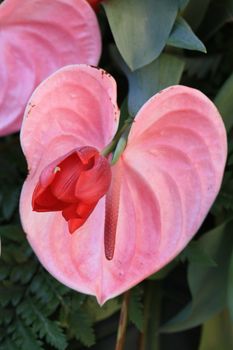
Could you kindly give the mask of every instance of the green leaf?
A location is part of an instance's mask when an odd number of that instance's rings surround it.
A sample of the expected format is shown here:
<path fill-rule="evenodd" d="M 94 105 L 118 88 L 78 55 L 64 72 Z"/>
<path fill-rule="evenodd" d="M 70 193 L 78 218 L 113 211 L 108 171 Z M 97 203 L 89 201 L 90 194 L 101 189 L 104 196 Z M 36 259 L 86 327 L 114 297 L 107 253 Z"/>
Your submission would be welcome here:
<path fill-rule="evenodd" d="M 222 56 L 222 55 L 218 53 L 216 54 L 212 54 L 204 55 L 197 57 L 186 57 L 186 65 L 185 69 L 187 74 L 189 78 L 193 78 L 204 79 L 208 77 L 216 75 L 217 70 L 218 71 Z"/>
<path fill-rule="evenodd" d="M 103 320 L 109 317 L 115 313 L 120 309 L 121 305 L 118 298 L 115 298 L 108 301 L 101 307 L 99 305 L 94 297 L 88 297 L 88 298 L 85 304 L 85 310 L 87 310 L 88 314 L 91 315 L 92 320 L 95 322 Z"/>
<path fill-rule="evenodd" d="M 217 217 L 221 216 L 221 212 L 223 212 L 228 215 L 230 219 L 233 215 L 233 182 L 232 171 L 226 171 L 224 175 L 223 182 L 221 188 L 221 189 L 213 206 L 210 211 Z M 228 149 L 230 153 L 230 144 Z"/>
<path fill-rule="evenodd" d="M 227 299 L 229 311 L 232 322 L 233 322 L 233 250 L 232 252 L 231 258 L 230 260 L 228 282 L 227 295 Z"/>
<path fill-rule="evenodd" d="M 67 345 L 66 339 L 61 329 L 55 321 L 52 321 L 47 318 L 47 311 L 43 304 L 39 303 L 35 300 L 30 299 L 32 298 L 28 298 L 16 309 L 24 321 L 27 326 L 31 326 L 34 333 L 40 338 L 45 338 L 47 342 L 55 348 L 59 350 L 64 350 Z"/>
<path fill-rule="evenodd" d="M 70 330 L 71 336 L 75 337 L 76 339 L 81 341 L 82 343 L 88 347 L 93 345 L 95 342 L 95 337 L 91 319 L 89 315 L 83 310 L 79 308 L 78 312 L 74 312 L 71 314 L 69 323 L 70 327 L 69 332 Z"/>
<path fill-rule="evenodd" d="M 51 276 L 48 273 L 43 270 L 41 270 L 33 279 L 31 284 L 30 285 L 30 290 L 36 297 L 41 302 L 46 305 L 46 303 L 51 310 L 55 310 L 59 303 L 63 303 L 63 295 L 67 293 L 69 289 L 60 283 Z"/>
<path fill-rule="evenodd" d="M 165 278 L 169 273 L 171 271 L 175 268 L 178 262 L 178 259 L 173 259 L 172 261 L 163 268 L 157 272 L 153 274 L 149 277 L 147 278 L 150 280 L 160 280 Z"/>
<path fill-rule="evenodd" d="M 226 310 L 225 310 L 205 323 L 202 333 L 201 341 L 200 345 L 199 350 L 233 350 L 233 327 L 228 314 Z"/>
<path fill-rule="evenodd" d="M 180 3 L 180 0 L 126 0 L 109 0 L 103 3 L 114 38 L 117 46 L 124 59 L 132 70 L 138 69 L 151 62 L 159 56 L 165 46 L 171 30 L 175 21 Z"/>
<path fill-rule="evenodd" d="M 191 50 L 195 50 L 200 51 L 206 53 L 206 49 L 204 45 L 194 33 L 191 28 L 188 24 L 182 17 L 178 17 L 176 20 L 171 33 L 168 39 L 167 44 L 172 46 L 186 49 Z"/>
<path fill-rule="evenodd" d="M 129 318 L 132 323 L 138 328 L 138 330 L 142 332 L 143 330 L 143 322 L 144 318 L 143 313 L 143 305 L 142 300 L 143 290 L 138 286 L 131 290 L 129 305 Z"/>
<path fill-rule="evenodd" d="M 183 60 L 175 56 L 168 54 L 163 54 L 157 59 L 150 64 L 144 67 L 133 72 L 129 70 L 127 66 L 124 63 L 120 55 L 116 49 L 112 48 L 112 54 L 114 51 L 114 56 L 117 61 L 119 66 L 123 70 L 127 77 L 129 82 L 128 109 L 130 115 L 135 116 L 144 103 L 151 97 L 158 92 L 163 89 L 171 85 L 174 85 L 179 83 L 185 65 Z"/>
<path fill-rule="evenodd" d="M 13 316 L 14 316 L 14 312 L 11 308 L 1 307 L 0 308 L 0 324 L 3 325 L 7 326 L 12 320 Z"/>
<path fill-rule="evenodd" d="M 179 257 L 182 261 L 186 259 L 191 263 L 194 263 L 206 266 L 217 266 L 216 262 L 214 261 L 212 257 L 208 255 L 208 254 L 203 248 L 200 244 L 200 242 L 194 241 L 192 241 L 182 252 Z"/>
<path fill-rule="evenodd" d="M 159 329 L 161 308 L 162 292 L 160 282 L 156 281 L 147 281 L 145 292 L 144 313 L 144 318 L 143 341 L 143 349 L 150 350 L 156 350 L 160 349 L 159 340 Z"/>
<path fill-rule="evenodd" d="M 6 264 L 1 261 L 0 266 L 0 281 L 4 280 L 9 274 L 10 273 L 10 269 L 9 265 Z"/>
<path fill-rule="evenodd" d="M 8 189 L 4 191 L 2 202 L 2 207 L 3 217 L 7 220 L 9 220 L 13 214 L 15 210 L 18 205 L 20 191 L 19 188 L 15 188 L 10 190 Z"/>
<path fill-rule="evenodd" d="M 20 350 L 20 349 L 12 340 L 8 339 L 1 345 L 0 346 L 0 350 Z"/>
<path fill-rule="evenodd" d="M 210 1 L 211 0 L 190 0 L 187 7 L 185 9 L 183 15 L 184 17 L 193 29 L 194 30 L 196 30 L 200 25 L 205 16 L 205 14 L 208 8 Z"/>
<path fill-rule="evenodd" d="M 166 323 L 161 329 L 162 332 L 176 332 L 194 327 L 202 323 L 215 314 L 223 309 L 226 304 L 226 299 L 229 265 L 232 249 L 233 240 L 232 229 L 232 225 L 233 221 L 231 220 L 205 234 L 198 241 L 202 250 L 206 252 L 216 262 L 217 266 L 213 267 L 201 265 L 197 262 L 193 262 L 189 265 L 188 272 L 188 281 L 192 296 L 192 302 L 190 303 L 173 318 Z"/>
<path fill-rule="evenodd" d="M 223 85 L 219 91 L 214 101 L 221 114 L 223 118 L 224 123 L 227 130 L 228 131 L 232 128 L 233 124 L 233 97 L 232 99 L 233 93 L 233 72 Z"/>
<path fill-rule="evenodd" d="M 27 350 L 43 350 L 41 347 L 41 342 L 36 339 L 31 329 L 25 325 L 25 323 L 20 319 L 18 319 L 15 326 L 15 331 L 12 338 L 20 349 Z"/>
<path fill-rule="evenodd" d="M 0 226 L 0 236 L 8 239 L 12 241 L 18 243 L 16 242 L 21 242 L 25 239 L 25 235 L 21 227 L 17 225 L 3 225 L 5 226 Z"/>
<path fill-rule="evenodd" d="M 206 14 L 205 21 L 204 20 L 202 27 L 201 25 L 201 30 L 205 38 L 208 39 L 212 36 L 225 24 L 232 21 L 233 13 L 233 0 L 212 0 L 210 5 Z M 199 0 L 201 1 L 203 2 L 203 0 Z"/>
<path fill-rule="evenodd" d="M 28 261 L 25 263 L 14 266 L 11 272 L 10 276 L 10 280 L 13 282 L 20 282 L 23 284 L 27 284 L 32 278 L 38 266 L 37 262 L 34 260 L 30 261 Z"/>
<path fill-rule="evenodd" d="M 24 289 L 20 286 L 16 286 L 11 284 L 7 285 L 8 284 L 2 285 L 4 284 L 0 284 L 0 305 L 5 306 L 9 304 L 10 303 L 15 306 L 15 304 L 16 306 L 23 295 L 23 293 Z"/>
<path fill-rule="evenodd" d="M 179 0 L 179 8 L 180 10 L 184 10 L 184 8 L 188 5 L 189 1 L 190 0 Z"/>

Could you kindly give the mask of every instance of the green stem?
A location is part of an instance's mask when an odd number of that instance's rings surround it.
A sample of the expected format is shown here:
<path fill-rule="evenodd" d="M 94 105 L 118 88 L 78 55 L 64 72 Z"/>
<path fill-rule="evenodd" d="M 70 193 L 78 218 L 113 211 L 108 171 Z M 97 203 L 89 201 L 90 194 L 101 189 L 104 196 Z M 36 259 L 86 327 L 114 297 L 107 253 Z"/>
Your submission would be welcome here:
<path fill-rule="evenodd" d="M 127 119 L 122 127 L 116 134 L 111 142 L 102 150 L 101 154 L 104 156 L 106 156 L 113 152 L 116 147 L 118 143 L 118 142 L 124 133 L 128 130 L 128 132 L 129 132 L 133 119 Z"/>
<path fill-rule="evenodd" d="M 161 299 L 161 293 L 160 286 L 158 281 L 149 281 L 148 279 L 146 289 L 145 303 L 144 316 L 144 329 L 142 334 L 140 343 L 139 350 L 159 350 L 160 348 L 158 331 L 160 323 Z"/>
<path fill-rule="evenodd" d="M 119 322 L 118 329 L 117 338 L 116 343 L 115 350 L 123 350 L 124 348 L 127 325 L 128 315 L 128 310 L 130 295 L 130 290 L 126 292 L 125 291 L 123 298 L 121 309 Z"/>

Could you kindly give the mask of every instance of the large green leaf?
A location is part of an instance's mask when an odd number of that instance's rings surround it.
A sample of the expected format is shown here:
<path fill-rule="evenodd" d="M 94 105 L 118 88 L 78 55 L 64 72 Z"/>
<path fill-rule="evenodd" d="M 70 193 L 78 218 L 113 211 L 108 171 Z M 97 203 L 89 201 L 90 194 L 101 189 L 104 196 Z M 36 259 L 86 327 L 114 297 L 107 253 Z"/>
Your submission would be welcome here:
<path fill-rule="evenodd" d="M 180 10 L 184 10 L 187 5 L 189 2 L 189 0 L 179 0 L 179 8 Z"/>
<path fill-rule="evenodd" d="M 200 266 L 200 264 L 196 262 L 190 263 L 188 270 L 188 280 L 192 296 L 192 302 L 190 303 L 173 318 L 166 323 L 161 329 L 162 332 L 175 332 L 191 328 L 201 324 L 218 312 L 222 310 L 226 304 L 226 299 L 228 279 L 228 273 L 233 241 L 232 228 L 232 219 L 231 221 L 215 228 L 206 234 L 198 241 L 202 249 L 216 262 L 217 266 Z"/>
<path fill-rule="evenodd" d="M 205 39 L 208 39 L 216 33 L 221 27 L 227 23 L 232 21 L 233 13 L 233 0 L 212 0 L 210 5 L 206 14 L 205 20 L 202 24 L 200 30 L 202 34 Z"/>
<path fill-rule="evenodd" d="M 199 26 L 204 18 L 206 12 L 208 8 L 210 1 L 211 0 L 190 0 L 188 4 L 185 9 L 183 14 L 188 23 L 189 23 L 194 30 L 196 30 Z"/>
<path fill-rule="evenodd" d="M 179 256 L 182 262 L 183 261 L 187 259 L 190 263 L 196 263 L 200 265 L 209 266 L 216 266 L 216 264 L 214 260 L 204 251 L 202 246 L 201 246 L 199 242 L 195 241 L 191 241 L 188 245 L 181 253 Z"/>
<path fill-rule="evenodd" d="M 228 314 L 226 310 L 225 310 L 205 323 L 203 328 L 201 341 L 200 345 L 199 350 L 233 350 L 233 327 Z"/>
<path fill-rule="evenodd" d="M 219 110 L 223 118 L 225 126 L 228 131 L 232 128 L 233 124 L 233 97 L 232 99 L 233 93 L 233 72 L 223 85 L 219 91 L 215 99 L 215 103 Z"/>
<path fill-rule="evenodd" d="M 135 115 L 141 107 L 148 99 L 161 90 L 171 85 L 178 84 L 184 69 L 184 62 L 182 59 L 172 55 L 166 54 L 162 54 L 161 56 L 150 64 L 144 67 L 133 72 L 128 71 L 127 75 L 129 82 L 128 108 L 131 115 Z"/>
<path fill-rule="evenodd" d="M 167 44 L 172 46 L 186 49 L 191 50 L 195 50 L 200 51 L 206 53 L 206 49 L 204 45 L 194 33 L 191 28 L 188 24 L 182 17 L 178 17 L 176 20 L 171 33 L 167 42 Z"/>
<path fill-rule="evenodd" d="M 119 65 L 126 75 L 128 79 L 129 83 L 128 105 L 128 109 L 130 116 L 135 116 L 138 111 L 147 100 L 155 94 L 161 90 L 171 85 L 178 84 L 184 69 L 185 64 L 183 60 L 173 55 L 167 54 L 162 54 L 159 58 L 155 60 L 151 63 L 133 72 L 126 66 L 123 61 L 119 54 L 114 49 L 114 54 L 117 61 Z"/>
<path fill-rule="evenodd" d="M 109 0 L 103 3 L 114 38 L 117 46 L 121 54 L 131 69 L 134 70 L 148 64 L 158 57 L 162 51 L 165 45 L 175 21 L 180 4 L 180 0 L 126 0 Z"/>

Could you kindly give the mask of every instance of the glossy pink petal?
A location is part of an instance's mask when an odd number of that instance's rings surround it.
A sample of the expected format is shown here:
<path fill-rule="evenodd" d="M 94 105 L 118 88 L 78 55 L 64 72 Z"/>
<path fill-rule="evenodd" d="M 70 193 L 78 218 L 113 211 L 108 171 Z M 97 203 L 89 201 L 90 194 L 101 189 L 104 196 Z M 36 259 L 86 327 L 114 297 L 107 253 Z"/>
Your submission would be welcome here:
<path fill-rule="evenodd" d="M 60 212 L 47 212 L 43 213 L 33 212 L 31 203 L 33 193 L 42 172 L 46 167 L 58 158 L 78 147 L 91 146 L 101 151 L 111 140 L 117 130 L 119 113 L 116 103 L 116 84 L 112 77 L 100 69 L 81 65 L 62 68 L 46 80 L 35 90 L 27 107 L 21 132 L 21 139 L 22 147 L 28 162 L 29 174 L 23 188 L 20 201 L 20 210 L 22 223 L 28 239 L 33 249 L 44 266 L 59 280 L 70 287 L 88 294 L 101 295 L 101 281 L 99 277 L 101 270 L 101 261 L 105 261 L 103 239 L 103 234 L 105 210 L 105 198 L 101 199 L 94 211 L 84 225 L 76 232 L 70 235 L 67 223 Z M 85 185 L 80 177 L 81 185 Z M 94 193 L 85 191 L 87 195 Z"/>
<path fill-rule="evenodd" d="M 220 187 L 226 156 L 226 136 L 222 121 L 214 105 L 202 94 L 195 90 L 180 86 L 172 87 L 155 96 L 143 106 L 134 122 L 130 133 L 127 147 L 119 161 L 112 168 L 112 181 L 107 195 L 98 202 L 97 206 L 82 227 L 71 236 L 68 232 L 68 227 L 60 212 L 36 213 L 32 211 L 31 202 L 32 195 L 42 169 L 60 155 L 78 146 L 90 145 L 100 149 L 107 144 L 115 129 L 114 115 L 116 107 L 111 106 L 115 99 L 115 86 L 109 77 L 95 69 L 84 67 L 80 68 L 70 67 L 60 71 L 40 86 L 32 98 L 35 107 L 28 107 L 22 131 L 22 141 L 25 154 L 32 169 L 23 189 L 21 200 L 21 218 L 30 243 L 44 266 L 59 280 L 70 287 L 82 292 L 95 295 L 100 303 L 120 294 L 161 268 L 179 253 L 197 231 L 208 211 Z M 90 75 L 101 84 L 102 89 L 108 91 L 106 98 L 98 97 L 99 104 L 103 104 L 103 118 L 96 105 L 93 114 L 84 121 L 83 113 L 78 113 L 76 121 L 70 110 L 76 111 L 78 106 L 70 104 L 70 95 L 77 93 L 75 86 L 67 85 L 67 81 L 75 81 L 75 73 L 88 91 L 87 95 L 79 95 L 79 104 L 85 101 L 86 108 L 93 109 L 92 93 L 97 90 L 89 79 Z M 54 114 L 54 99 L 59 106 Z M 54 95 L 49 92 L 55 87 Z M 99 118 L 99 125 L 94 119 Z M 86 120 L 95 122 L 87 124 Z M 58 98 L 52 98 L 58 93 Z"/>
<path fill-rule="evenodd" d="M 217 110 L 211 101 L 199 91 L 183 86 L 175 86 L 164 90 L 150 99 L 140 110 L 133 124 L 129 137 L 127 147 L 122 157 L 123 171 L 123 179 L 114 258 L 106 276 L 106 283 L 103 288 L 104 299 L 121 292 L 136 284 L 144 278 L 157 271 L 170 261 L 182 250 L 197 231 L 208 212 L 219 190 L 221 184 L 227 151 L 226 147 L 226 132 L 221 118 Z"/>
<path fill-rule="evenodd" d="M 0 93 L 0 136 L 5 135 L 19 130 L 21 125 L 23 113 L 29 97 L 36 86 L 45 78 L 59 68 L 65 65 L 77 63 L 83 63 L 96 65 L 99 59 L 101 50 L 101 43 L 99 27 L 95 14 L 86 0 L 56 0 L 52 1 L 42 0 L 5 0 L 0 6 L 0 84 L 1 88 Z"/>

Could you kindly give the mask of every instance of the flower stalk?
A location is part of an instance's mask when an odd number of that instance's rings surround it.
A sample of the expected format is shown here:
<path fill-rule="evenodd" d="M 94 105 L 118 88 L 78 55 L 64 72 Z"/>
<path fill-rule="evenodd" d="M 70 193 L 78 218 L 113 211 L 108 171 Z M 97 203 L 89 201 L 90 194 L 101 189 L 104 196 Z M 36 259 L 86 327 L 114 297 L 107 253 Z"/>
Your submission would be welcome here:
<path fill-rule="evenodd" d="M 118 159 L 119 159 L 120 155 L 124 150 L 126 146 L 127 142 L 128 135 L 132 124 L 133 120 L 134 119 L 131 118 L 127 119 L 122 127 L 116 134 L 111 142 L 101 151 L 101 155 L 105 156 L 105 157 L 109 155 L 110 153 L 114 152 L 114 155 L 111 162 L 113 164 L 115 164 Z M 115 157 L 115 152 L 118 155 L 116 156 Z M 121 153 L 120 151 L 121 149 Z"/>
<path fill-rule="evenodd" d="M 118 329 L 117 338 L 116 343 L 115 350 L 123 350 L 124 348 L 126 333 L 128 317 L 128 312 L 130 296 L 130 290 L 129 290 L 124 293 L 121 309 L 119 322 Z"/>

